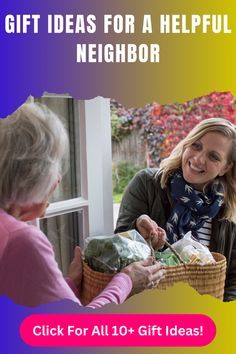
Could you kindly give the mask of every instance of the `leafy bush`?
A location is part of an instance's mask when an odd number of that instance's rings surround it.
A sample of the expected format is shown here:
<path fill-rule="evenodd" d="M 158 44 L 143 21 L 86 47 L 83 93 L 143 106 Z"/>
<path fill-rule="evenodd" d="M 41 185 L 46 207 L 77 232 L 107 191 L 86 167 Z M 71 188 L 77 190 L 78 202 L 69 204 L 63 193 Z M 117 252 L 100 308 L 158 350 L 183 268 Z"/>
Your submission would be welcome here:
<path fill-rule="evenodd" d="M 125 189 L 129 182 L 138 171 L 144 167 L 142 167 L 131 164 L 128 162 L 121 162 L 118 164 L 113 166 L 113 194 L 118 194 L 122 195 Z"/>
<path fill-rule="evenodd" d="M 116 124 L 116 136 L 119 136 L 119 142 L 123 136 L 134 129 L 139 129 L 141 132 L 141 138 L 146 142 L 147 152 L 147 165 L 151 167 L 158 166 L 161 160 L 169 155 L 178 142 L 184 138 L 195 125 L 204 119 L 215 117 L 222 117 L 236 124 L 236 98 L 229 92 L 213 92 L 208 95 L 191 100 L 182 104 L 176 103 L 162 105 L 155 103 L 148 104 L 141 108 L 133 108 L 127 109 L 114 100 L 111 100 L 111 107 L 112 111 L 117 117 L 119 124 Z"/>
<path fill-rule="evenodd" d="M 119 111 L 119 115 L 115 108 L 111 105 L 111 124 L 112 140 L 118 143 L 122 141 L 123 137 L 127 136 L 130 132 L 132 128 L 132 117 L 130 116 L 122 115 L 122 111 Z"/>

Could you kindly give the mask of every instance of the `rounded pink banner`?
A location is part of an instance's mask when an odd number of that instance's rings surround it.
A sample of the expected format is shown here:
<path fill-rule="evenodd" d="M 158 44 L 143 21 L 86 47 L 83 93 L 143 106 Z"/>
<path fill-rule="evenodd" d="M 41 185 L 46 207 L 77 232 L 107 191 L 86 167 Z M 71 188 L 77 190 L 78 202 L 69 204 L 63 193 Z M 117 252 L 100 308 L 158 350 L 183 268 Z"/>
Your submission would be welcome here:
<path fill-rule="evenodd" d="M 63 314 L 54 315 L 32 315 L 24 319 L 21 324 L 20 331 L 21 337 L 28 345 L 35 346 L 98 346 L 147 347 L 198 347 L 207 345 L 212 342 L 216 334 L 216 327 L 212 319 L 205 315 L 197 314 L 166 314 L 168 315 L 148 314 L 80 314 L 75 315 Z"/>

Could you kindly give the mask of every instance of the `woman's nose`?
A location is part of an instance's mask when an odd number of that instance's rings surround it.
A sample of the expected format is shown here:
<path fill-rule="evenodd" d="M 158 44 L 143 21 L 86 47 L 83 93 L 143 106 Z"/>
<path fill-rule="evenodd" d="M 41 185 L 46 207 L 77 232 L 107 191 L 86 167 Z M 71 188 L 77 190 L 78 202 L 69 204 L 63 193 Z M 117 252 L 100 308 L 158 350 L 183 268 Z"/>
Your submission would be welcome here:
<path fill-rule="evenodd" d="M 198 152 L 194 157 L 195 161 L 200 164 L 202 165 L 204 164 L 206 159 L 205 154 L 202 150 L 201 152 Z"/>

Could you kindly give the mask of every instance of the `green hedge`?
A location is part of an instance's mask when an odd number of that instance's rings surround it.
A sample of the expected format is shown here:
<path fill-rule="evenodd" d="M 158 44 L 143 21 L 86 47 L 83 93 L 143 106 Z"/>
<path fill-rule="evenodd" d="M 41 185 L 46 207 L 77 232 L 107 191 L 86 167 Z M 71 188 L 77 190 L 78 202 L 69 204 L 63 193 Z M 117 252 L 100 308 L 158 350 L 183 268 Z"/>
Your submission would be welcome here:
<path fill-rule="evenodd" d="M 115 203 L 120 203 L 124 191 L 129 182 L 137 172 L 143 168 L 143 166 L 138 166 L 125 161 L 117 164 L 113 166 L 113 175 L 112 173 L 113 179 L 113 199 Z"/>

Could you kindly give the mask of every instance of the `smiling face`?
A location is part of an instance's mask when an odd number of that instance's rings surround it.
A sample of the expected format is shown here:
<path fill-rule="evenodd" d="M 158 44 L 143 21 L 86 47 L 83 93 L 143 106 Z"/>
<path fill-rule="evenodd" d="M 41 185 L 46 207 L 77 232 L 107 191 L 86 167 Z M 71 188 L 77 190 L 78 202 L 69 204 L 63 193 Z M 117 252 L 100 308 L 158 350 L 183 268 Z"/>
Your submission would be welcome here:
<path fill-rule="evenodd" d="M 222 176 L 232 167 L 228 160 L 232 147 L 232 140 L 228 138 L 222 134 L 217 132 L 209 132 L 204 135 L 185 149 L 182 158 L 182 169 L 184 178 L 188 183 L 192 184 L 195 189 L 199 190 L 203 190 L 203 188 L 207 183 L 212 181 L 218 176 Z"/>

